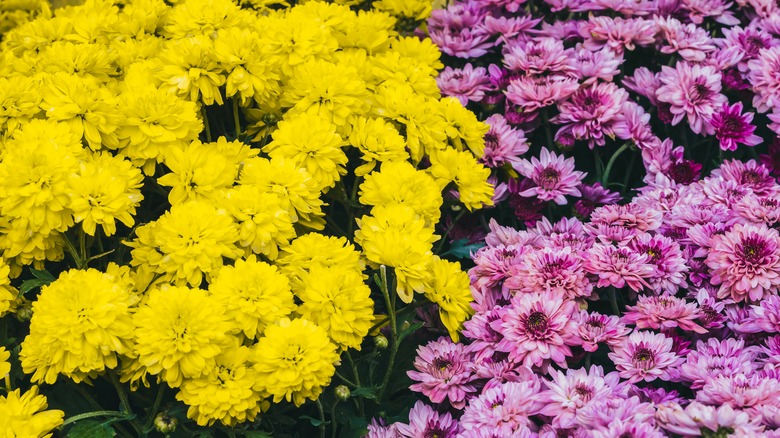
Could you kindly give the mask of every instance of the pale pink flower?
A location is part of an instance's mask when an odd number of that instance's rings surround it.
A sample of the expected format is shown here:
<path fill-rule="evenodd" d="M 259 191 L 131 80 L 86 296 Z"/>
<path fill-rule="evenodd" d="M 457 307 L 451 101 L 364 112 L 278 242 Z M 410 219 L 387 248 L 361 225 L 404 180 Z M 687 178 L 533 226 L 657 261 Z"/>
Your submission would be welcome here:
<path fill-rule="evenodd" d="M 603 287 L 612 286 L 616 288 L 622 288 L 626 286 L 637 292 L 648 286 L 647 279 L 651 277 L 655 270 L 649 262 L 649 256 L 645 254 L 640 254 L 627 247 L 619 247 L 595 243 L 584 257 L 584 266 L 586 271 L 598 277 L 597 287 Z"/>
<path fill-rule="evenodd" d="M 701 389 L 707 381 L 718 376 L 730 376 L 738 374 L 752 375 L 756 368 L 754 361 L 758 353 L 758 348 L 751 346 L 746 346 L 743 340 L 729 338 L 722 341 L 716 338 L 710 338 L 706 343 L 701 340 L 697 342 L 696 349 L 691 351 L 686 357 L 686 361 L 679 366 L 679 378 L 684 382 L 689 382 L 692 389 Z"/>
<path fill-rule="evenodd" d="M 655 274 L 647 280 L 650 287 L 655 293 L 672 295 L 676 293 L 678 289 L 687 285 L 685 280 L 688 269 L 679 244 L 668 237 L 646 233 L 641 233 L 629 243 L 636 252 L 647 254 L 649 258 L 648 263 L 654 266 Z"/>
<path fill-rule="evenodd" d="M 638 303 L 634 306 L 627 306 L 623 318 L 625 322 L 635 324 L 638 329 L 653 329 L 665 331 L 680 327 L 681 330 L 707 334 L 707 330 L 700 326 L 695 321 L 699 316 L 699 310 L 696 302 L 687 302 L 683 299 L 672 296 L 638 296 Z"/>
<path fill-rule="evenodd" d="M 437 84 L 443 95 L 457 98 L 463 106 L 467 105 L 469 101 L 476 102 L 480 102 L 484 97 L 486 91 L 490 89 L 490 82 L 488 77 L 487 70 L 483 67 L 478 67 L 474 68 L 470 62 L 461 69 L 454 69 L 448 66 L 442 71 L 436 79 Z"/>
<path fill-rule="evenodd" d="M 529 147 L 524 132 L 509 125 L 504 117 L 500 114 L 494 114 L 484 120 L 490 127 L 484 138 L 485 146 L 483 156 L 478 160 L 489 167 L 494 168 L 500 167 L 507 163 L 515 167 L 521 162 L 520 156 L 527 152 Z"/>
<path fill-rule="evenodd" d="M 780 46 L 775 46 L 769 48 L 761 49 L 758 56 L 754 59 L 750 60 L 747 65 L 749 69 L 748 78 L 755 94 L 751 102 L 758 112 L 763 113 L 778 107 L 780 100 L 780 77 L 776 73 L 780 68 Z"/>
<path fill-rule="evenodd" d="M 401 437 L 407 438 L 430 437 L 455 438 L 460 429 L 457 421 L 454 421 L 450 413 L 439 414 L 421 401 L 417 401 L 409 414 L 409 424 L 397 423 L 397 429 Z"/>
<path fill-rule="evenodd" d="M 663 85 L 656 90 L 656 96 L 659 101 L 668 103 L 670 106 L 669 110 L 673 114 L 672 125 L 677 125 L 685 116 L 693 132 L 711 134 L 715 132 L 710 122 L 713 113 L 727 101 L 726 97 L 721 93 L 721 74 L 714 67 L 691 64 L 682 60 L 673 67 L 663 66 L 659 79 Z"/>
<path fill-rule="evenodd" d="M 579 85 L 576 79 L 560 75 L 551 75 L 553 76 L 535 77 L 523 76 L 510 79 L 509 84 L 504 92 L 508 100 L 527 113 L 531 113 L 545 107 L 552 105 L 561 100 L 566 98 L 578 89 Z"/>
<path fill-rule="evenodd" d="M 424 394 L 434 403 L 441 403 L 447 400 L 454 408 L 463 408 L 466 403 L 467 395 L 476 391 L 475 387 L 470 383 L 472 376 L 469 364 L 469 358 L 463 344 L 455 344 L 447 338 L 441 338 L 417 349 L 417 356 L 414 362 L 416 371 L 407 371 L 407 375 L 414 381 L 419 382 L 411 385 L 410 389 Z"/>
<path fill-rule="evenodd" d="M 552 200 L 562 206 L 567 203 L 566 196 L 580 196 L 581 194 L 578 188 L 586 174 L 575 170 L 574 158 L 565 159 L 562 155 L 557 155 L 546 148 L 542 148 L 539 159 L 534 157 L 529 161 L 524 159 L 517 165 L 516 169 L 520 174 L 534 181 L 535 185 L 519 194 L 525 197 L 536 197 L 541 200 Z"/>
<path fill-rule="evenodd" d="M 756 374 L 749 376 L 742 373 L 728 376 L 723 375 L 708 379 L 703 387 L 696 394 L 696 400 L 707 405 L 718 406 L 727 405 L 733 408 L 745 408 L 758 407 L 765 404 L 777 404 L 780 399 L 780 382 L 773 378 L 766 377 Z"/>
<path fill-rule="evenodd" d="M 462 426 L 465 430 L 464 437 L 493 436 L 502 437 L 531 436 L 517 433 L 523 430 L 527 430 L 530 426 L 534 426 L 529 417 L 537 414 L 541 406 L 537 399 L 537 395 L 540 390 L 540 384 L 538 380 L 523 382 L 510 382 L 486 390 L 478 397 L 471 399 L 460 420 Z M 472 433 L 482 429 L 493 435 L 477 435 Z"/>
<path fill-rule="evenodd" d="M 588 312 L 583 310 L 578 313 L 576 317 L 577 334 L 580 338 L 582 342 L 582 346 L 585 351 L 594 352 L 598 349 L 599 344 L 605 344 L 613 347 L 623 342 L 623 338 L 627 336 L 631 330 L 625 326 L 617 315 L 603 315 L 596 312 Z"/>
<path fill-rule="evenodd" d="M 509 71 L 521 72 L 526 75 L 537 75 L 549 73 L 555 73 L 564 74 L 572 71 L 571 62 L 570 58 L 565 51 L 561 41 L 550 38 L 542 38 L 522 43 L 517 43 L 506 45 L 503 51 L 503 60 L 504 64 Z"/>
<path fill-rule="evenodd" d="M 717 22 L 727 26 L 733 26 L 739 24 L 740 20 L 735 17 L 730 9 L 733 3 L 720 0 L 681 0 L 682 9 L 688 12 L 688 17 L 691 22 L 698 25 L 702 24 L 705 18 L 711 17 Z"/>
<path fill-rule="evenodd" d="M 600 80 L 607 82 L 611 82 L 615 76 L 619 74 L 619 69 L 623 59 L 611 51 L 592 51 L 584 48 L 580 48 L 574 52 L 573 67 L 572 75 L 578 79 L 583 80 L 583 84 L 590 84 Z"/>
<path fill-rule="evenodd" d="M 626 91 L 611 83 L 598 83 L 581 88 L 564 101 L 558 104 L 560 114 L 552 119 L 551 123 L 562 124 L 562 128 L 570 133 L 578 140 L 586 140 L 591 150 L 596 145 L 603 146 L 606 142 L 606 137 L 615 137 L 613 126 L 617 116 L 622 110 L 622 106 L 628 96 Z"/>
<path fill-rule="evenodd" d="M 555 370 L 551 374 L 552 380 L 544 382 L 547 388 L 538 395 L 538 400 L 543 406 L 539 413 L 553 418 L 552 424 L 557 427 L 565 429 L 577 426 L 576 419 L 577 411 L 593 400 L 611 396 L 619 381 L 618 373 L 610 373 L 605 376 L 603 370 L 600 366 L 592 365 L 589 370 L 583 368 L 575 370 L 570 369 L 565 372 Z"/>
<path fill-rule="evenodd" d="M 678 403 L 663 404 L 658 407 L 656 418 L 659 426 L 672 433 L 685 437 L 702 437 L 702 430 L 710 430 L 712 435 L 723 430 L 732 430 L 729 436 L 740 437 L 752 437 L 761 435 L 761 430 L 756 421 L 748 413 L 734 409 L 728 405 L 718 406 L 708 406 L 699 402 L 693 402 L 683 409 Z"/>
<path fill-rule="evenodd" d="M 659 74 L 651 71 L 645 67 L 640 67 L 633 71 L 633 76 L 626 76 L 622 81 L 622 85 L 626 88 L 636 93 L 649 99 L 650 103 L 654 105 L 657 105 L 656 91 L 661 85 L 659 78 Z"/>
<path fill-rule="evenodd" d="M 524 293 L 539 292 L 537 293 L 548 292 L 555 296 L 571 299 L 590 296 L 593 288 L 584 271 L 580 257 L 572 252 L 570 248 L 558 249 L 544 248 L 540 250 L 528 252 L 521 262 L 510 269 L 511 276 L 505 281 L 506 287 L 511 290 L 516 290 Z"/>
<path fill-rule="evenodd" d="M 645 331 L 635 331 L 630 335 L 608 355 L 615 365 L 621 377 L 632 383 L 643 381 L 649 382 L 658 379 L 669 380 L 676 368 L 684 359 L 679 357 L 673 350 L 673 339 L 662 334 Z"/>
<path fill-rule="evenodd" d="M 617 54 L 623 54 L 625 50 L 633 51 L 636 45 L 645 46 L 653 43 L 656 32 L 656 24 L 651 20 L 645 20 L 641 18 L 625 19 L 619 17 L 613 18 L 606 16 L 592 16 L 585 24 L 580 27 L 580 34 L 584 39 L 584 47 L 595 52 L 605 47 Z"/>
<path fill-rule="evenodd" d="M 716 47 L 706 30 L 692 23 L 684 24 L 672 17 L 656 17 L 655 20 L 659 30 L 659 35 L 662 42 L 660 49 L 661 53 L 671 54 L 676 53 L 681 56 L 684 60 L 694 62 L 703 62 L 711 52 L 715 51 Z"/>
<path fill-rule="evenodd" d="M 770 169 L 763 164 L 751 159 L 745 162 L 738 160 L 727 160 L 722 163 L 720 167 L 712 171 L 711 176 L 716 176 L 728 181 L 733 181 L 737 183 L 741 186 L 745 186 L 751 189 L 754 194 L 760 196 L 776 196 L 779 188 L 775 179 L 770 173 Z"/>

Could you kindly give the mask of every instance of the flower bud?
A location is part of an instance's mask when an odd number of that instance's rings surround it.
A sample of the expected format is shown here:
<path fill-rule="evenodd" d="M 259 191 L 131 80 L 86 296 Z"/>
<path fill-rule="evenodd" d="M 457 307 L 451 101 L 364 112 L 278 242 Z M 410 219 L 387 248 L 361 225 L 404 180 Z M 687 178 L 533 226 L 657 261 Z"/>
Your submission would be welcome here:
<path fill-rule="evenodd" d="M 348 400 L 350 398 L 351 394 L 351 393 L 348 387 L 344 385 L 339 385 L 335 387 L 334 391 L 335 395 L 339 400 L 344 401 Z"/>
<path fill-rule="evenodd" d="M 164 434 L 168 434 L 173 433 L 176 429 L 178 423 L 177 419 L 171 416 L 166 412 L 161 412 L 155 417 L 154 424 L 157 431 Z"/>

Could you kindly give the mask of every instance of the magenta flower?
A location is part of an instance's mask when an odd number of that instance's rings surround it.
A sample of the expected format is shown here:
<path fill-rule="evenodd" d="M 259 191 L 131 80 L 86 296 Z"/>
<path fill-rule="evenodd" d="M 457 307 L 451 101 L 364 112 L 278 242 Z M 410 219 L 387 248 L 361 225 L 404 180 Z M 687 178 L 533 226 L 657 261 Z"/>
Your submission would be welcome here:
<path fill-rule="evenodd" d="M 379 419 L 373 418 L 367 427 L 368 431 L 367 432 L 366 438 L 400 438 L 397 427 L 397 422 L 390 425 L 386 425 L 383 419 Z"/>
<path fill-rule="evenodd" d="M 695 62 L 700 62 L 704 61 L 710 53 L 715 51 L 716 47 L 706 30 L 692 23 L 684 24 L 672 17 L 656 18 L 659 31 L 659 36 L 662 42 L 660 49 L 661 53 L 671 54 L 676 53 L 686 61 Z"/>
<path fill-rule="evenodd" d="M 583 368 L 575 370 L 570 369 L 565 372 L 555 370 L 551 373 L 552 381 L 544 381 L 548 389 L 538 394 L 538 400 L 543 406 L 539 413 L 553 418 L 552 423 L 556 428 L 570 428 L 577 425 L 576 420 L 577 411 L 593 400 L 611 396 L 619 381 L 619 376 L 614 372 L 605 376 L 603 370 L 600 366 L 592 365 L 589 370 Z"/>
<path fill-rule="evenodd" d="M 701 389 L 706 382 L 718 376 L 731 376 L 739 374 L 751 375 L 757 367 L 753 362 L 757 355 L 758 351 L 757 347 L 745 346 L 744 341 L 731 338 L 722 341 L 712 337 L 706 342 L 698 341 L 695 349 L 686 355 L 686 361 L 679 366 L 679 378 L 685 382 L 689 382 L 692 389 Z"/>
<path fill-rule="evenodd" d="M 673 339 L 662 334 L 645 331 L 635 331 L 630 335 L 608 355 L 615 365 L 621 378 L 627 379 L 631 383 L 642 381 L 650 382 L 656 379 L 669 380 L 676 367 L 683 361 L 673 350 Z"/>
<path fill-rule="evenodd" d="M 503 116 L 499 114 L 495 114 L 484 120 L 490 127 L 484 138 L 485 144 L 484 155 L 478 160 L 482 163 L 491 168 L 498 168 L 509 162 L 515 168 L 521 161 L 520 156 L 528 151 L 529 147 L 525 136 L 522 130 L 511 127 Z"/>
<path fill-rule="evenodd" d="M 628 323 L 634 323 L 638 329 L 653 329 L 667 331 L 678 327 L 682 330 L 700 333 L 708 332 L 694 321 L 699 317 L 699 310 L 696 302 L 689 302 L 673 296 L 639 296 L 637 306 L 626 306 L 626 312 L 622 319 Z"/>
<path fill-rule="evenodd" d="M 780 137 L 776 137 L 769 146 L 767 154 L 761 154 L 759 157 L 761 163 L 775 176 L 780 175 Z"/>
<path fill-rule="evenodd" d="M 397 429 L 401 437 L 409 438 L 430 437 L 455 438 L 460 430 L 458 422 L 453 419 L 450 413 L 440 414 L 422 402 L 417 401 L 409 414 L 409 424 L 397 423 Z"/>
<path fill-rule="evenodd" d="M 700 308 L 700 315 L 699 320 L 702 326 L 708 329 L 715 329 L 723 327 L 726 318 L 723 312 L 726 304 L 719 300 L 716 300 L 716 294 L 710 294 L 706 288 L 701 288 L 695 296 Z"/>
<path fill-rule="evenodd" d="M 743 105 L 740 101 L 731 106 L 726 101 L 719 112 L 715 112 L 712 116 L 711 123 L 715 131 L 716 138 L 720 141 L 720 145 L 721 149 L 735 151 L 738 143 L 748 146 L 754 146 L 762 142 L 762 138 L 754 134 L 756 127 L 750 123 L 753 118 L 753 113 L 748 113 L 742 114 Z"/>
<path fill-rule="evenodd" d="M 653 425 L 643 422 L 625 422 L 618 420 L 610 423 L 607 427 L 592 430 L 592 438 L 634 437 L 635 438 L 665 438 L 666 436 L 658 429 Z"/>
<path fill-rule="evenodd" d="M 607 82 L 612 82 L 614 76 L 618 75 L 620 71 L 619 68 L 623 58 L 617 57 L 613 51 L 600 51 L 594 52 L 584 48 L 581 48 L 575 52 L 575 56 L 573 62 L 573 70 L 572 74 L 577 78 L 583 81 L 585 85 L 594 83 L 599 80 Z"/>
<path fill-rule="evenodd" d="M 443 95 L 457 98 L 463 106 L 467 105 L 469 101 L 476 102 L 480 102 L 484 97 L 486 91 L 490 89 L 490 83 L 487 71 L 484 67 L 473 67 L 470 63 L 461 69 L 454 69 L 448 66 L 439 75 L 436 79 L 436 81 Z"/>
<path fill-rule="evenodd" d="M 722 299 L 729 297 L 737 302 L 748 300 L 756 301 L 773 294 L 775 289 L 780 285 L 780 235 L 776 229 L 770 229 L 765 226 L 744 225 L 738 224 L 723 235 L 717 235 L 712 238 L 712 249 L 705 260 L 712 273 L 712 285 L 721 285 L 717 296 Z"/>
<path fill-rule="evenodd" d="M 739 331 L 743 333 L 780 333 L 780 296 L 774 295 L 769 295 L 763 299 L 756 305 L 751 305 L 749 309 L 749 317 L 747 321 L 739 325 Z"/>
<path fill-rule="evenodd" d="M 566 357 L 573 356 L 570 347 L 579 344 L 573 317 L 577 312 L 576 303 L 548 293 L 530 293 L 515 295 L 509 308 L 500 321 L 493 322 L 491 326 L 505 336 L 496 346 L 497 350 L 509 353 L 510 359 L 528 366 L 542 366 L 550 360 L 566 369 Z"/>
<path fill-rule="evenodd" d="M 564 47 L 561 41 L 548 38 L 544 38 L 523 43 L 515 42 L 504 47 L 503 56 L 504 65 L 511 71 L 521 72 L 525 75 L 538 75 L 550 73 L 557 73 L 564 74 L 569 73 L 572 69 L 569 56 L 565 51 Z"/>
<path fill-rule="evenodd" d="M 769 168 L 764 165 L 753 160 L 745 162 L 737 160 L 727 160 L 722 163 L 720 167 L 712 171 L 711 176 L 718 176 L 727 181 L 734 181 L 740 185 L 751 189 L 753 193 L 759 196 L 776 196 L 778 188 L 776 181 L 770 174 Z"/>
<path fill-rule="evenodd" d="M 447 338 L 440 339 L 418 348 L 414 365 L 417 371 L 407 371 L 407 375 L 413 380 L 420 383 L 415 383 L 410 386 L 411 390 L 423 393 L 434 403 L 441 403 L 447 400 L 452 406 L 460 409 L 465 406 L 467 395 L 476 391 L 475 387 L 469 383 L 472 377 L 469 367 L 469 359 L 463 344 L 455 344 Z"/>
<path fill-rule="evenodd" d="M 551 122 L 564 125 L 561 129 L 572 133 L 576 140 L 587 140 L 589 146 L 592 150 L 595 145 L 604 146 L 606 142 L 606 137 L 615 137 L 613 126 L 617 116 L 622 110 L 622 106 L 628 96 L 627 92 L 612 83 L 598 83 L 587 87 L 581 88 L 577 91 L 567 100 L 558 104 L 560 114 L 552 119 Z"/>
<path fill-rule="evenodd" d="M 486 390 L 478 397 L 471 399 L 460 420 L 462 426 L 465 431 L 464 436 L 484 436 L 475 434 L 478 430 L 483 429 L 495 436 L 503 437 L 516 436 L 530 436 L 528 435 L 514 435 L 533 425 L 529 417 L 538 413 L 540 406 L 537 396 L 540 390 L 540 383 L 536 380 L 522 382 L 510 382 Z"/>
<path fill-rule="evenodd" d="M 433 11 L 428 22 L 429 37 L 439 48 L 443 52 L 449 55 L 461 58 L 473 58 L 483 56 L 494 44 L 491 40 L 491 36 L 480 23 L 484 20 L 484 12 L 479 11 L 474 5 L 468 5 L 464 3 L 454 3 L 445 9 L 437 9 Z"/>
<path fill-rule="evenodd" d="M 752 100 L 753 105 L 757 111 L 763 113 L 777 107 L 780 102 L 780 78 L 776 73 L 780 68 L 780 47 L 776 46 L 760 50 L 757 58 L 749 61 L 747 65 L 749 69 L 748 79 L 755 93 Z"/>
<path fill-rule="evenodd" d="M 506 280 L 505 285 L 508 289 L 525 293 L 543 293 L 548 292 L 555 296 L 570 299 L 590 296 L 593 288 L 582 267 L 581 259 L 568 248 L 557 250 L 549 248 L 545 248 L 541 250 L 531 251 L 526 254 L 521 263 L 513 266 L 510 270 L 511 276 Z"/>
<path fill-rule="evenodd" d="M 686 116 L 692 131 L 696 133 L 714 134 L 714 129 L 710 123 L 711 116 L 722 104 L 727 102 L 726 97 L 720 93 L 721 89 L 721 75 L 713 66 L 705 66 L 681 61 L 676 64 L 675 68 L 664 66 L 659 78 L 662 84 L 655 93 L 658 101 L 670 104 L 670 110 L 673 115 L 672 125 L 676 125 Z"/>
<path fill-rule="evenodd" d="M 594 399 L 588 404 L 579 409 L 577 413 L 577 421 L 583 428 L 596 429 L 606 428 L 615 421 L 628 422 L 643 422 L 652 424 L 654 420 L 655 410 L 653 404 L 642 402 L 637 396 L 627 397 L 622 397 L 618 395 L 610 397 L 605 397 Z"/>
<path fill-rule="evenodd" d="M 647 280 L 650 287 L 655 293 L 672 295 L 676 293 L 678 289 L 687 285 L 685 280 L 688 269 L 679 244 L 668 237 L 646 233 L 641 233 L 634 238 L 630 244 L 637 253 L 649 255 L 648 263 L 654 266 L 655 270 L 654 275 Z"/>
<path fill-rule="evenodd" d="M 646 287 L 650 287 L 646 280 L 654 275 L 655 270 L 649 262 L 649 256 L 645 254 L 640 254 L 625 246 L 619 247 L 597 243 L 584 255 L 584 266 L 586 271 L 598 277 L 597 287 L 603 287 L 612 286 L 618 288 L 628 287 L 637 292 Z"/>
<path fill-rule="evenodd" d="M 529 161 L 524 159 L 517 165 L 516 170 L 522 175 L 532 180 L 536 185 L 518 194 L 525 197 L 535 197 L 545 201 L 552 200 L 561 206 L 567 203 L 565 196 L 580 196 L 579 186 L 586 173 L 575 170 L 574 158 L 566 159 L 562 156 L 557 155 L 546 148 L 542 148 L 539 160 L 535 156 Z"/>
<path fill-rule="evenodd" d="M 510 79 L 509 84 L 506 89 L 505 94 L 507 99 L 514 104 L 525 113 L 532 113 L 540 109 L 554 104 L 561 100 L 566 98 L 576 91 L 579 87 L 577 80 L 568 76 L 552 75 L 553 76 L 535 77 L 522 76 Z"/>
<path fill-rule="evenodd" d="M 581 339 L 583 350 L 590 352 L 595 352 L 598 348 L 599 344 L 604 343 L 612 347 L 614 347 L 622 343 L 624 338 L 629 334 L 630 330 L 621 322 L 619 317 L 614 315 L 604 315 L 594 312 L 589 312 L 582 310 L 576 317 L 577 334 Z"/>
<path fill-rule="evenodd" d="M 634 50 L 636 45 L 644 46 L 654 43 L 656 30 L 655 24 L 651 21 L 640 18 L 631 19 L 613 18 L 606 16 L 591 16 L 587 23 L 580 26 L 580 34 L 584 39 L 584 47 L 592 51 L 598 51 L 605 47 L 619 55 L 623 54 L 625 50 Z"/>
<path fill-rule="evenodd" d="M 583 184 L 580 186 L 581 198 L 576 201 L 574 205 L 574 209 L 578 216 L 582 218 L 589 218 L 596 208 L 602 206 L 620 201 L 622 197 L 619 193 L 608 190 L 603 187 L 597 182 L 591 185 Z"/>

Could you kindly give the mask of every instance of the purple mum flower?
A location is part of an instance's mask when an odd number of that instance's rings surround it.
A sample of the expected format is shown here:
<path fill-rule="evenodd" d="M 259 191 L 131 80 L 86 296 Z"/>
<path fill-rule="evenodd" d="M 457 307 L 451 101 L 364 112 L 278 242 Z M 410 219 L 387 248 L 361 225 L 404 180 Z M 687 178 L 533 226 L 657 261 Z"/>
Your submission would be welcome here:
<path fill-rule="evenodd" d="M 441 403 L 447 400 L 454 407 L 460 409 L 465 406 L 467 395 L 476 391 L 475 387 L 469 383 L 473 377 L 470 368 L 470 360 L 463 344 L 455 344 L 447 338 L 440 339 L 418 348 L 414 365 L 417 371 L 408 371 L 407 375 L 414 381 L 419 382 L 411 385 L 410 390 L 421 392 L 434 403 Z"/>
<path fill-rule="evenodd" d="M 455 438 L 460 430 L 458 422 L 453 419 L 450 413 L 440 414 L 422 402 L 418 400 L 415 405 L 409 413 L 409 424 L 397 424 L 397 429 L 401 437 L 409 438 L 428 437 Z"/>
<path fill-rule="evenodd" d="M 659 378 L 663 380 L 669 380 L 676 368 L 683 360 L 673 350 L 673 339 L 662 334 L 645 331 L 636 331 L 630 335 L 607 356 L 613 361 L 621 377 L 632 383 L 643 381 L 649 382 Z"/>
<path fill-rule="evenodd" d="M 532 180 L 536 185 L 518 194 L 525 197 L 536 197 L 541 200 L 552 200 L 562 206 L 567 203 L 565 195 L 580 196 L 579 186 L 586 173 L 575 170 L 574 158 L 566 159 L 562 156 L 557 155 L 546 148 L 542 148 L 539 159 L 532 157 L 531 161 L 523 160 L 515 167 L 520 174 Z"/>
<path fill-rule="evenodd" d="M 742 114 L 743 106 L 740 101 L 731 106 L 725 101 L 720 111 L 714 113 L 710 122 L 715 131 L 715 136 L 720 142 L 721 149 L 735 151 L 738 143 L 748 146 L 754 146 L 762 142 L 762 138 L 754 134 L 756 127 L 750 123 L 753 118 L 753 113 L 748 113 Z"/>
<path fill-rule="evenodd" d="M 664 66 L 658 80 L 663 84 L 656 90 L 656 96 L 659 101 L 668 103 L 670 106 L 669 110 L 673 114 L 672 125 L 676 125 L 686 116 L 692 131 L 696 133 L 714 134 L 714 129 L 710 123 L 711 115 L 724 103 L 728 101 L 721 92 L 721 74 L 712 66 L 693 64 L 683 61 L 677 63 L 675 68 Z"/>
<path fill-rule="evenodd" d="M 467 105 L 469 101 L 476 102 L 480 102 L 484 97 L 486 91 L 490 89 L 490 83 L 487 71 L 484 67 L 473 67 L 470 62 L 462 69 L 454 69 L 448 66 L 439 75 L 436 79 L 436 81 L 443 95 L 457 98 L 463 106 Z"/>

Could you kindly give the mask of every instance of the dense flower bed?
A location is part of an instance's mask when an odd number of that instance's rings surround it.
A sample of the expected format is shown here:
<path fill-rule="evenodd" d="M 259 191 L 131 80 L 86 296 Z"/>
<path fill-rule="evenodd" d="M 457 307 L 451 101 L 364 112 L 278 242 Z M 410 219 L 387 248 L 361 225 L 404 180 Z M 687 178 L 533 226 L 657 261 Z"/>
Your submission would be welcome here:
<path fill-rule="evenodd" d="M 179 436 L 254 436 L 358 435 L 365 430 L 365 417 L 386 410 L 394 393 L 406 390 L 396 374 L 412 356 L 399 357 L 403 341 L 423 325 L 411 322 L 415 309 L 425 309 L 454 340 L 471 312 L 468 276 L 457 262 L 438 257 L 443 252 L 436 229 L 443 211 L 472 211 L 494 202 L 488 169 L 478 162 L 488 127 L 454 98 L 442 98 L 435 79 L 441 54 L 431 41 L 411 34 L 432 12 L 428 2 L 382 0 L 365 9 L 313 1 L 292 7 L 282 1 L 187 0 L 182 2 L 89 0 L 83 4 L 27 14 L 3 35 L 0 72 L 0 360 L 0 436 L 75 436 L 143 436 L 156 433 Z"/>
<path fill-rule="evenodd" d="M 772 1 L 497 0 L 458 0 L 431 14 L 427 31 L 445 55 L 445 68 L 437 79 L 443 94 L 458 98 L 490 125 L 482 159 L 497 182 L 497 208 L 459 218 L 450 237 L 470 246 L 474 266 L 469 270 L 476 314 L 465 324 L 461 344 L 446 338 L 435 339 L 417 350 L 410 388 L 421 396 L 406 420 L 375 418 L 368 436 L 535 437 L 720 437 L 777 436 L 780 425 L 780 375 L 778 371 L 780 304 L 780 159 L 777 59 L 780 52 L 780 8 Z"/>

